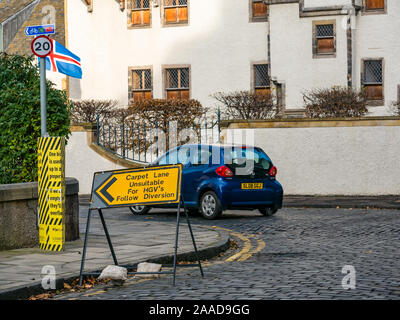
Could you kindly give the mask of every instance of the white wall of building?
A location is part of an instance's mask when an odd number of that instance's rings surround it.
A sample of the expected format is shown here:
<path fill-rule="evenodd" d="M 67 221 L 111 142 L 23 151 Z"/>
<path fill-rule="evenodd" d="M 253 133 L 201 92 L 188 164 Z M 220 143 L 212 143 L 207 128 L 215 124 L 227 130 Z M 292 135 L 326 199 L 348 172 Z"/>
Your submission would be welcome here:
<path fill-rule="evenodd" d="M 400 162 L 400 126 L 377 126 L 375 127 L 332 127 L 310 128 L 275 128 L 243 129 L 242 133 L 237 135 L 254 137 L 254 145 L 262 148 L 270 157 L 278 170 L 277 180 L 282 184 L 285 194 L 296 195 L 392 195 L 400 193 L 400 166 L 394 165 Z M 254 129 L 254 133 L 247 132 Z M 235 128 L 236 132 L 241 130 Z M 233 133 L 227 134 L 233 136 Z"/>
<path fill-rule="evenodd" d="M 95 172 L 112 170 L 123 169 L 125 168 L 110 161 L 99 154 L 89 147 L 87 140 L 87 131 L 82 131 L 80 132 L 72 132 L 67 144 L 65 152 L 65 173 L 66 177 L 75 177 L 79 182 L 79 194 L 90 194 L 92 185 L 93 177 Z"/>
<path fill-rule="evenodd" d="M 299 18 L 299 3 L 270 5 L 271 71 L 271 76 L 286 85 L 286 109 L 293 109 L 302 108 L 304 104 L 301 93 L 308 89 L 318 87 L 329 87 L 335 85 L 347 85 L 347 41 L 345 16 L 325 16 L 305 17 Z M 353 33 L 353 85 L 359 90 L 361 86 L 361 59 L 366 58 L 384 58 L 384 105 L 369 108 L 370 116 L 391 115 L 391 104 L 398 99 L 397 87 L 400 83 L 400 64 L 398 58 L 400 54 L 400 39 L 397 34 L 400 29 L 400 1 L 387 0 L 387 14 L 365 14 L 359 11 L 356 17 Z M 313 59 L 312 50 L 312 22 L 320 20 L 336 20 L 336 58 Z M 351 0 L 305 0 L 304 4 L 305 8 L 311 8 L 329 6 L 351 5 Z"/>
<path fill-rule="evenodd" d="M 163 98 L 161 66 L 169 64 L 191 64 L 191 97 L 198 100 L 206 107 L 215 106 L 215 100 L 209 96 L 219 91 L 250 90 L 250 63 L 267 60 L 267 22 L 249 23 L 249 2 L 241 0 L 191 0 L 189 10 L 189 26 L 161 27 L 160 8 L 152 8 L 152 28 L 127 29 L 127 11 L 119 11 L 119 4 L 115 1 L 94 1 L 93 12 L 89 13 L 81 1 L 69 1 L 68 3 L 68 35 L 69 49 L 82 58 L 83 79 L 80 81 L 72 79 L 70 83 L 71 98 L 80 99 L 117 99 L 125 106 L 128 102 L 128 66 L 153 66 L 153 98 Z"/>
<path fill-rule="evenodd" d="M 334 6 L 341 6 L 345 5 L 349 6 L 352 4 L 352 0 L 305 0 L 304 3 L 304 8 L 313 8 L 317 7 Z"/>
<path fill-rule="evenodd" d="M 335 16 L 307 18 L 300 18 L 299 13 L 299 3 L 294 4 L 274 5 L 270 6 L 270 28 L 271 50 L 271 77 L 286 85 L 286 109 L 293 109 L 302 108 L 304 105 L 302 92 L 317 87 L 330 87 L 334 85 L 347 85 L 347 46 L 346 29 L 342 28 L 342 16 Z M 317 21 L 326 20 L 336 20 L 336 58 L 313 58 L 313 20 Z"/>
<path fill-rule="evenodd" d="M 361 81 L 360 77 L 361 71 L 361 59 L 366 58 L 384 58 L 384 89 L 385 107 L 371 107 L 370 111 L 372 115 L 385 115 L 390 114 L 390 106 L 392 102 L 397 100 L 397 86 L 400 85 L 400 64 L 399 60 L 400 54 L 400 38 L 399 34 L 400 28 L 400 1 L 392 0 L 387 0 L 387 14 L 369 14 L 367 15 L 359 13 L 356 20 L 355 39 L 355 85 L 360 88 Z"/>

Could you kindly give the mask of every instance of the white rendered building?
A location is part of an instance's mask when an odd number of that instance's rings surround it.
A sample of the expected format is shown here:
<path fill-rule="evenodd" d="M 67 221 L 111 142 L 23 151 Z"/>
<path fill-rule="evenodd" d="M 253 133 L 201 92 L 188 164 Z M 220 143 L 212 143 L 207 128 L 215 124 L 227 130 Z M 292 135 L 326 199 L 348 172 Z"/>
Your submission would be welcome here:
<path fill-rule="evenodd" d="M 300 115 L 304 105 L 302 92 L 313 88 L 330 87 L 336 85 L 367 89 L 370 102 L 370 115 L 388 115 L 393 101 L 399 99 L 400 71 L 399 57 L 400 53 L 400 1 L 395 0 L 160 0 L 67 0 L 67 41 L 69 49 L 82 58 L 83 80 L 69 79 L 69 91 L 71 99 L 118 99 L 121 105 L 127 105 L 130 99 L 188 97 L 199 100 L 205 107 L 216 107 L 216 100 L 210 96 L 217 92 L 230 92 L 238 90 L 275 90 L 280 103 L 288 116 Z"/>

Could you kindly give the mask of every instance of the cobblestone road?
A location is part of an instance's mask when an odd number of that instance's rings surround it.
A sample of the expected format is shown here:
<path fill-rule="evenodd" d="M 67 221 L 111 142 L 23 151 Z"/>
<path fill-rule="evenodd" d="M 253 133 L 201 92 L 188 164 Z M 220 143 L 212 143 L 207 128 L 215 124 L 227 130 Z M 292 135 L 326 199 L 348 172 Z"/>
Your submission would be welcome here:
<path fill-rule="evenodd" d="M 231 249 L 222 256 L 214 259 L 204 266 L 205 278 L 202 280 L 197 269 L 182 269 L 177 276 L 177 287 L 171 287 L 171 278 L 167 277 L 146 281 L 130 280 L 122 288 L 100 287 L 86 292 L 66 294 L 55 299 L 226 299 L 400 299 L 400 211 L 383 210 L 341 209 L 285 209 L 278 211 L 276 216 L 269 218 L 261 216 L 257 212 L 231 211 L 226 213 L 221 220 L 207 221 L 199 217 L 192 217 L 192 223 L 226 228 L 232 231 L 232 238 L 240 244 L 238 250 Z M 130 215 L 128 211 L 121 212 L 121 219 L 151 219 L 155 221 L 175 221 L 174 213 L 155 209 L 146 216 L 140 217 Z M 342 289 L 342 268 L 347 265 L 354 266 L 356 273 L 356 288 L 347 290 Z M 239 252 L 240 258 L 230 262 L 225 260 Z M 240 254 L 245 247 L 249 249 L 246 254 Z"/>

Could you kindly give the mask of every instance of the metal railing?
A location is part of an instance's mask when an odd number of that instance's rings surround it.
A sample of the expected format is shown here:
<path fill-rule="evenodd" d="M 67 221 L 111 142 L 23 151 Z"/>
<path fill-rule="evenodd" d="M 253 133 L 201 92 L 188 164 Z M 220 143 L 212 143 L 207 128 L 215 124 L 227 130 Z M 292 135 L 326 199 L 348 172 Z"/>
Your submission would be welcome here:
<path fill-rule="evenodd" d="M 190 127 L 182 126 L 178 123 L 172 122 L 161 124 L 158 122 L 152 123 L 148 123 L 137 121 L 125 121 L 119 124 L 111 123 L 97 116 L 97 145 L 109 152 L 124 159 L 140 162 L 144 164 L 151 163 L 167 151 L 175 147 L 188 143 L 193 143 L 208 144 L 219 143 L 221 138 L 221 130 L 220 123 L 221 117 L 219 109 L 216 115 L 215 120 L 205 119 L 192 124 Z"/>

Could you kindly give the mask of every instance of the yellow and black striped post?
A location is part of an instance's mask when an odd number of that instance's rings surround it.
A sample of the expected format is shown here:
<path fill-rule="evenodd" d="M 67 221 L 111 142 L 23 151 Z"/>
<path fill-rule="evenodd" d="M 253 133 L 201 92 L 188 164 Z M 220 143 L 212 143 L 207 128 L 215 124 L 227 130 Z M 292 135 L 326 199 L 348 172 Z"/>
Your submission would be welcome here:
<path fill-rule="evenodd" d="M 60 251 L 64 249 L 65 237 L 65 139 L 62 137 L 42 137 L 38 139 L 38 161 L 39 215 L 39 237 L 40 249 L 48 251 Z"/>

